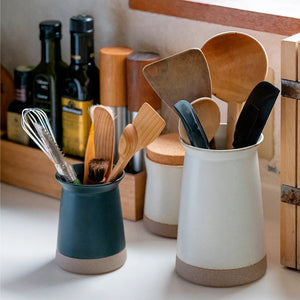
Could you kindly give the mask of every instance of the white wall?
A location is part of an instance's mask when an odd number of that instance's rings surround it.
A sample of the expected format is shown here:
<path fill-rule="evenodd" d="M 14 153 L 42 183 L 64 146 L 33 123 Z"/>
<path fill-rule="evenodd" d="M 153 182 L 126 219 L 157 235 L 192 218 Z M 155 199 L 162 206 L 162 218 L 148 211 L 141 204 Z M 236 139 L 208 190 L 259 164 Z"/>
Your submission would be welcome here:
<path fill-rule="evenodd" d="M 40 21 L 48 19 L 57 19 L 62 21 L 63 27 L 62 54 L 65 61 L 69 62 L 70 41 L 69 36 L 69 20 L 71 16 L 82 13 L 93 15 L 95 20 L 95 42 L 96 62 L 99 66 L 99 49 L 107 46 L 120 45 L 132 47 L 135 51 L 152 51 L 159 52 L 163 57 L 191 47 L 201 47 L 207 39 L 220 32 L 231 30 L 238 30 L 249 34 L 258 39 L 266 49 L 269 60 L 269 66 L 275 70 L 275 85 L 280 88 L 280 43 L 284 36 L 225 26 L 149 13 L 132 10 L 128 8 L 128 0 L 1 0 L 1 62 L 11 73 L 17 65 L 25 64 L 30 65 L 36 65 L 40 59 L 40 46 L 38 25 Z M 275 107 L 275 157 L 268 164 L 279 169 L 280 152 L 280 101 L 278 100 Z M 226 120 L 226 106 L 220 102 L 222 110 L 222 121 Z"/>

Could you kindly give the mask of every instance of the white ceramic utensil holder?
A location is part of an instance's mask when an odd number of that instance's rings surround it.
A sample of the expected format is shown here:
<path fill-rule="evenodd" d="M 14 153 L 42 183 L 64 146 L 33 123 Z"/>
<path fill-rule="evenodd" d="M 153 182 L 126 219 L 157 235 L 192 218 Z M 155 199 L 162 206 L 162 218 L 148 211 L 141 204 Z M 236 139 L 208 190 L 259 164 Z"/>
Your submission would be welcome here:
<path fill-rule="evenodd" d="M 178 221 L 181 184 L 183 166 L 175 166 L 163 165 L 152 161 L 145 157 L 145 161 L 147 173 L 147 181 L 145 194 L 144 215 L 144 223 L 147 228 L 154 233 L 167 237 L 176 238 L 177 236 Z"/>
<path fill-rule="evenodd" d="M 146 228 L 152 232 L 158 235 L 171 238 L 177 238 L 179 207 L 184 155 L 184 149 L 179 140 L 179 135 L 173 133 L 160 136 L 155 142 L 147 147 L 147 153 L 145 156 L 145 162 L 147 174 L 147 179 L 145 195 L 144 212 L 144 217 L 143 221 Z"/>
<path fill-rule="evenodd" d="M 236 286 L 257 280 L 265 274 L 267 264 L 265 250 L 263 212 L 261 186 L 257 150 L 263 139 L 262 135 L 257 144 L 246 148 L 227 150 L 211 150 L 198 148 L 182 143 L 185 149 L 185 155 L 182 184 L 178 231 L 176 270 L 179 275 L 188 280 L 200 285 L 220 287 Z M 217 149 L 224 149 L 226 132 L 226 125 L 221 125 L 215 137 Z"/>

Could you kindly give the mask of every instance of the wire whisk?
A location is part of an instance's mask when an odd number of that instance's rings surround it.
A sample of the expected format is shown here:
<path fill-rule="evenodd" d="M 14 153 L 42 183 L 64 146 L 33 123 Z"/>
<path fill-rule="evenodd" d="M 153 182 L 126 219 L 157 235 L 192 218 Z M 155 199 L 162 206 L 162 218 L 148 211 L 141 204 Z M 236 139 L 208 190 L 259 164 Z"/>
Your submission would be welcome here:
<path fill-rule="evenodd" d="M 21 125 L 23 129 L 28 135 L 36 144 L 47 156 L 54 164 L 59 174 L 67 181 L 76 184 L 81 184 L 77 176 L 75 171 L 72 166 L 67 163 L 65 158 L 58 146 L 52 131 L 50 123 L 46 114 L 43 110 L 36 108 L 27 108 L 22 111 Z"/>

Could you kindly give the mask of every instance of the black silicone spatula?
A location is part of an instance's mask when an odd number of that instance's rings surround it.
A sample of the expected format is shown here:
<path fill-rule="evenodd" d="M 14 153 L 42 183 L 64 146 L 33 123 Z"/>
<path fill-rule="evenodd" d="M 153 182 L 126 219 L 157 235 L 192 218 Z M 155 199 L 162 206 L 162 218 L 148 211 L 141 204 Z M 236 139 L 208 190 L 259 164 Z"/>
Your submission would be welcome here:
<path fill-rule="evenodd" d="M 238 119 L 235 130 L 233 144 L 234 148 L 246 147 L 251 145 L 256 144 L 262 132 L 270 114 L 276 100 L 280 91 L 275 86 L 270 83 L 266 81 L 262 81 L 256 85 L 250 94 L 246 102 Z"/>
<path fill-rule="evenodd" d="M 186 131 L 188 137 L 192 146 L 209 149 L 209 143 L 207 137 L 196 113 L 193 107 L 188 101 L 182 100 L 173 105 L 182 122 Z"/>

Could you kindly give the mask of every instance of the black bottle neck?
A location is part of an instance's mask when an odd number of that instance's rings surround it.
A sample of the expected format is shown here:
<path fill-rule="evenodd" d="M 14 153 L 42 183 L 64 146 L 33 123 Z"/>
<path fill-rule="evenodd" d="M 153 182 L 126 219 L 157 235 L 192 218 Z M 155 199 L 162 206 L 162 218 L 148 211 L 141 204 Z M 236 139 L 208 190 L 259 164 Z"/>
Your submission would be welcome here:
<path fill-rule="evenodd" d="M 55 57 L 56 61 L 61 61 L 61 44 L 60 39 L 56 38 L 55 41 Z"/>
<path fill-rule="evenodd" d="M 71 64 L 88 64 L 92 62 L 94 62 L 94 44 L 93 33 L 76 33 L 72 32 L 71 35 Z"/>
<path fill-rule="evenodd" d="M 56 58 L 56 46 L 55 39 L 46 39 L 41 41 L 41 52 L 42 62 L 51 63 L 51 62 L 55 62 Z"/>

